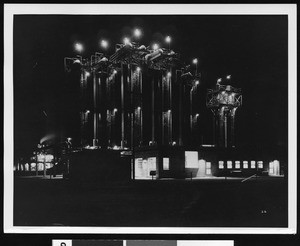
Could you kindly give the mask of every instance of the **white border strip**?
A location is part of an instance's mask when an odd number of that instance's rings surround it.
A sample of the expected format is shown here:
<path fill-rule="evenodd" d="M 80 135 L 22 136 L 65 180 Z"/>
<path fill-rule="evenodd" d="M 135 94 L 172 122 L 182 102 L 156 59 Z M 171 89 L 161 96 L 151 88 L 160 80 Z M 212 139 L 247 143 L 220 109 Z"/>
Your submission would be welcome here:
<path fill-rule="evenodd" d="M 177 242 L 177 246 L 234 246 L 234 241 L 232 240 L 202 240 L 188 241 L 178 240 Z"/>
<path fill-rule="evenodd" d="M 123 234 L 127 233 L 142 234 L 146 233 L 157 234 L 198 234 L 202 233 L 209 234 L 243 234 L 247 233 L 266 234 L 296 234 L 297 216 L 297 170 L 296 166 L 297 162 L 297 13 L 296 4 L 215 4 L 211 5 L 207 4 L 135 4 L 90 4 L 86 5 L 82 4 L 4 4 L 4 97 L 4 210 L 4 232 L 9 233 L 114 233 Z M 111 14 L 118 15 L 122 14 L 127 15 L 158 15 L 163 14 L 168 15 L 246 15 L 288 15 L 289 21 L 289 66 L 288 71 L 289 79 L 288 83 L 289 87 L 289 171 L 289 221 L 288 228 L 190 228 L 132 227 L 128 228 L 120 227 L 21 227 L 13 227 L 13 125 L 13 48 L 12 44 L 13 36 L 13 16 L 17 14 L 57 14 L 78 15 L 82 14 L 93 15 L 107 15 Z"/>
<path fill-rule="evenodd" d="M 288 136 L 289 140 L 288 142 L 289 146 L 288 153 L 288 170 L 289 168 L 288 177 L 288 189 L 289 193 L 288 202 L 289 215 L 288 220 L 289 228 L 293 228 L 295 229 L 294 233 L 296 233 L 297 221 L 297 9 L 295 5 L 295 8 L 291 10 L 288 20 L 288 122 Z"/>
<path fill-rule="evenodd" d="M 108 15 L 113 14 L 117 15 L 121 14 L 128 15 L 158 15 L 162 14 L 179 15 L 193 15 L 191 14 L 200 15 L 218 15 L 222 14 L 227 15 L 235 14 L 244 15 L 250 15 L 273 14 L 275 15 L 292 14 L 296 7 L 296 4 L 5 4 L 5 11 L 9 14 L 60 14 L 75 15 L 79 14 L 100 15 Z"/>

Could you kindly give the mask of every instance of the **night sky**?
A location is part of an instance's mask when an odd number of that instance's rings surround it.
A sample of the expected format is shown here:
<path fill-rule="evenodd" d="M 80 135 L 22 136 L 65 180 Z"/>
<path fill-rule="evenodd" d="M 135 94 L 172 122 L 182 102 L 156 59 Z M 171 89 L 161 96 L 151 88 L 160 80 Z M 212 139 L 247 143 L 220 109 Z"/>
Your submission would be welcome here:
<path fill-rule="evenodd" d="M 205 96 L 207 88 L 211 88 L 215 85 L 217 77 L 224 77 L 228 74 L 232 75 L 231 86 L 242 88 L 243 96 L 243 107 L 237 111 L 237 142 L 242 145 L 287 146 L 288 92 L 288 20 L 286 16 L 155 16 L 81 16 L 29 15 L 14 17 L 14 113 L 15 155 L 21 155 L 32 152 L 35 145 L 47 134 L 59 134 L 60 124 L 60 109 L 63 96 L 61 92 L 66 79 L 63 66 L 64 57 L 75 57 L 74 42 L 83 42 L 85 49 L 82 55 L 88 57 L 96 51 L 101 52 L 99 41 L 102 37 L 110 41 L 110 46 L 106 54 L 113 54 L 115 44 L 120 43 L 125 35 L 131 36 L 132 30 L 136 27 L 143 29 L 143 35 L 140 40 L 140 44 L 151 45 L 154 41 L 167 48 L 163 38 L 169 34 L 172 38 L 171 49 L 179 53 L 182 60 L 189 64 L 196 56 L 199 60 L 198 68 L 202 76 L 199 95 L 199 110 L 202 116 L 202 127 L 210 134 L 212 126 L 212 114 L 205 106 Z M 205 141 L 210 142 L 210 137 L 205 135 Z"/>

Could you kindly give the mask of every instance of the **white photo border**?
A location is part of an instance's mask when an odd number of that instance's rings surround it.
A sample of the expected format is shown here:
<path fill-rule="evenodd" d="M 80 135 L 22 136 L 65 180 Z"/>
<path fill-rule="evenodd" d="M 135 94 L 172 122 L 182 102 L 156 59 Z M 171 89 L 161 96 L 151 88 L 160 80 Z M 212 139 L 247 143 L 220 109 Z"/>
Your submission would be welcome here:
<path fill-rule="evenodd" d="M 4 4 L 4 115 L 4 163 L 3 167 L 4 183 L 4 206 L 3 217 L 4 233 L 66 233 L 75 234 L 79 233 L 90 234 L 173 234 L 295 234 L 297 229 L 297 124 L 297 4 L 150 4 L 129 4 L 19 4 Z M 41 226 L 37 227 L 22 227 L 13 225 L 13 142 L 14 137 L 13 126 L 13 111 L 14 113 L 13 85 L 13 17 L 18 14 L 37 14 L 42 15 L 53 14 L 76 15 L 107 15 L 111 14 L 118 15 L 201 15 L 288 15 L 288 118 L 288 139 L 289 137 L 288 161 L 295 165 L 290 165 L 288 171 L 288 189 L 289 193 L 288 200 L 288 228 L 242 228 L 188 227 L 114 227 L 45 227 Z"/>

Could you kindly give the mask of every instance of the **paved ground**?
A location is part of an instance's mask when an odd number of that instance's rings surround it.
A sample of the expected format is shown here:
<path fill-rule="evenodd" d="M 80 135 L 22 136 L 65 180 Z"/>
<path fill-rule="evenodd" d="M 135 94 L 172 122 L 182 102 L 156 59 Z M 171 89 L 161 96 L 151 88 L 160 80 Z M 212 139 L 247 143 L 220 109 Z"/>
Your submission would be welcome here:
<path fill-rule="evenodd" d="M 227 226 L 264 227 L 287 227 L 287 184 L 285 178 L 254 178 L 242 183 L 240 178 L 230 179 L 218 178 L 218 179 L 184 180 L 139 181 L 122 184 L 91 184 L 85 183 L 75 184 L 70 181 L 59 178 L 54 179 L 44 178 L 16 178 L 15 179 L 14 206 L 14 225 L 29 226 L 33 225 L 44 226 L 58 225 L 71 226 L 179 226 L 219 227 Z"/>

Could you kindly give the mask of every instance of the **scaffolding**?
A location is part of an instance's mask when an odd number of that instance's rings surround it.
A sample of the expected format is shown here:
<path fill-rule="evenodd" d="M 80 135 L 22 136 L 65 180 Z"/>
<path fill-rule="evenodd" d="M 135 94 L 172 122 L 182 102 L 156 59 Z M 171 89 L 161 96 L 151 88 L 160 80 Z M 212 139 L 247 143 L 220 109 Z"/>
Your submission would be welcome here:
<path fill-rule="evenodd" d="M 231 147 L 235 147 L 235 120 L 236 110 L 242 106 L 242 93 L 240 88 L 235 88 L 229 85 L 220 85 L 218 83 L 214 89 L 208 89 L 207 94 L 206 106 L 213 112 L 214 117 L 213 121 L 214 141 L 217 146 L 226 148 Z M 230 133 L 228 136 L 228 131 Z"/>

